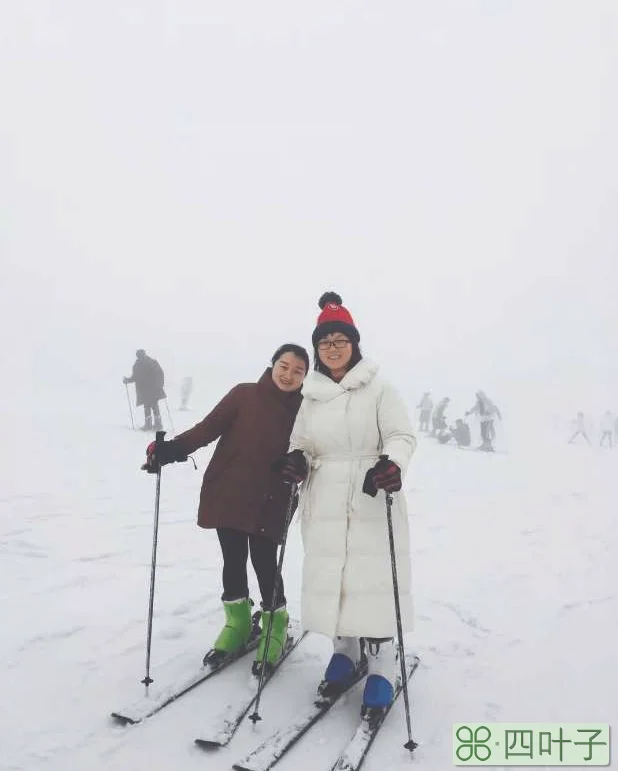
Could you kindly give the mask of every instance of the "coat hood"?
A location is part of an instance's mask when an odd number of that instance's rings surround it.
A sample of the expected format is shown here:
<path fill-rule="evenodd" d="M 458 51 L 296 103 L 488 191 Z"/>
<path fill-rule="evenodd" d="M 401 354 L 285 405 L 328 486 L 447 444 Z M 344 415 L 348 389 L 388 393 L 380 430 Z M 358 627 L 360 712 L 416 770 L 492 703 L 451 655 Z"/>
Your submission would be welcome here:
<path fill-rule="evenodd" d="M 303 384 L 302 393 L 304 398 L 317 401 L 329 401 L 346 392 L 356 390 L 372 381 L 379 369 L 378 365 L 364 357 L 353 368 L 348 371 L 341 381 L 337 383 L 327 376 L 319 372 L 314 371 L 308 375 Z"/>

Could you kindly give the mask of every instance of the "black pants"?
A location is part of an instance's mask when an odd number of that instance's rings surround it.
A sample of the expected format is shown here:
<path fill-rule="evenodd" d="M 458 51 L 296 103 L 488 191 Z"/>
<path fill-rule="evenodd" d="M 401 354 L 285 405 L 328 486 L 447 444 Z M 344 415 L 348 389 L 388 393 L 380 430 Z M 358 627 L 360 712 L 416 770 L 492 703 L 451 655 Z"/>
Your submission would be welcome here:
<path fill-rule="evenodd" d="M 223 591 L 222 600 L 229 601 L 249 596 L 247 569 L 247 560 L 250 552 L 252 564 L 258 581 L 263 607 L 269 609 L 272 602 L 277 563 L 277 543 L 266 536 L 247 533 L 230 528 L 216 528 L 221 547 L 224 561 L 222 577 Z M 274 607 L 276 608 L 286 603 L 284 594 L 283 579 L 280 579 Z"/>

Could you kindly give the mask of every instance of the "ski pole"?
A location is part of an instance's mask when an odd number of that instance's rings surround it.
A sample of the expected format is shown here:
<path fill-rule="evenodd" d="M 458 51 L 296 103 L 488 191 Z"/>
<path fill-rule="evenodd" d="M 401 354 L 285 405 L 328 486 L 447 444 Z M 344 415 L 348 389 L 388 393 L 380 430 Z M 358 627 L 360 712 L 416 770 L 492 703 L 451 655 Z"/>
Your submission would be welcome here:
<path fill-rule="evenodd" d="M 411 752 L 419 745 L 412 739 L 411 730 L 411 723 L 407 676 L 403 638 L 399 592 L 395 550 L 392 520 L 392 512 L 393 494 L 386 492 L 386 507 L 389 541 L 393 582 L 398 641 L 398 647 L 401 671 L 402 685 L 404 700 L 408 740 L 409 741 L 403 746 Z M 388 456 L 379 456 L 385 458 Z"/>
<path fill-rule="evenodd" d="M 294 502 L 297 491 L 297 483 L 292 483 L 280 549 L 274 584 L 273 591 L 262 662 L 254 711 L 249 717 L 253 724 L 262 719 L 259 713 L 259 708 L 266 670 L 273 623 L 273 616 L 278 593 L 281 581 L 282 568 L 288 532 L 294 509 Z"/>
<path fill-rule="evenodd" d="M 127 398 L 129 409 L 131 420 L 131 426 L 134 431 L 135 428 L 134 421 L 131 403 L 128 386 L 125 382 L 125 386 Z"/>
<path fill-rule="evenodd" d="M 171 428 L 175 434 L 175 430 L 169 406 L 167 398 L 165 398 L 165 402 L 169 419 Z"/>
<path fill-rule="evenodd" d="M 150 676 L 151 645 L 155 586 L 156 566 L 158 535 L 159 514 L 161 475 L 161 466 L 156 460 L 156 451 L 155 454 L 155 464 L 147 463 L 141 468 L 149 473 L 156 473 L 156 489 L 155 498 L 153 539 L 151 565 L 150 590 L 148 612 L 147 638 L 146 645 L 146 673 L 144 678 L 141 682 L 145 685 L 147 693 L 149 685 L 154 681 Z M 164 441 L 165 431 L 156 431 L 155 441 L 158 443 Z"/>

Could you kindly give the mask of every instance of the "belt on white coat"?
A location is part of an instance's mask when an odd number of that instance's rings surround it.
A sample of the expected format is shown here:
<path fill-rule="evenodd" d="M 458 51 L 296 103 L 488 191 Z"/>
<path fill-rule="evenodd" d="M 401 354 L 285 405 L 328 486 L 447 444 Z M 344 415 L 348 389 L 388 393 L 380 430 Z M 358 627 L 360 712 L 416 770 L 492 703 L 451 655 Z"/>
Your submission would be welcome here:
<path fill-rule="evenodd" d="M 373 460 L 377 461 L 380 453 L 377 451 L 373 453 L 356 453 L 326 454 L 313 457 L 311 464 L 312 468 L 317 469 L 324 462 L 329 462 L 363 460 Z"/>

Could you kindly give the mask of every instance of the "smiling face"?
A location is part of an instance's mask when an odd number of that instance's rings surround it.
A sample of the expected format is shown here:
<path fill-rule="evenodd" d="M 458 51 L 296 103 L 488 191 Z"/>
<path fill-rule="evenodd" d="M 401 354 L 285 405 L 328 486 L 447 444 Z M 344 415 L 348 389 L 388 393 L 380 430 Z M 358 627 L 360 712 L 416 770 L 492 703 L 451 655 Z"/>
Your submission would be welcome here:
<path fill-rule="evenodd" d="M 273 381 L 278 388 L 285 392 L 292 392 L 300 389 L 306 374 L 306 366 L 304 360 L 298 357 L 289 350 L 281 355 L 273 365 L 272 370 L 272 377 Z"/>
<path fill-rule="evenodd" d="M 336 379 L 340 379 L 345 373 L 352 357 L 353 351 L 351 341 L 343 333 L 335 332 L 320 339 L 317 344 L 318 355 L 322 364 L 330 370 L 332 376 Z"/>

